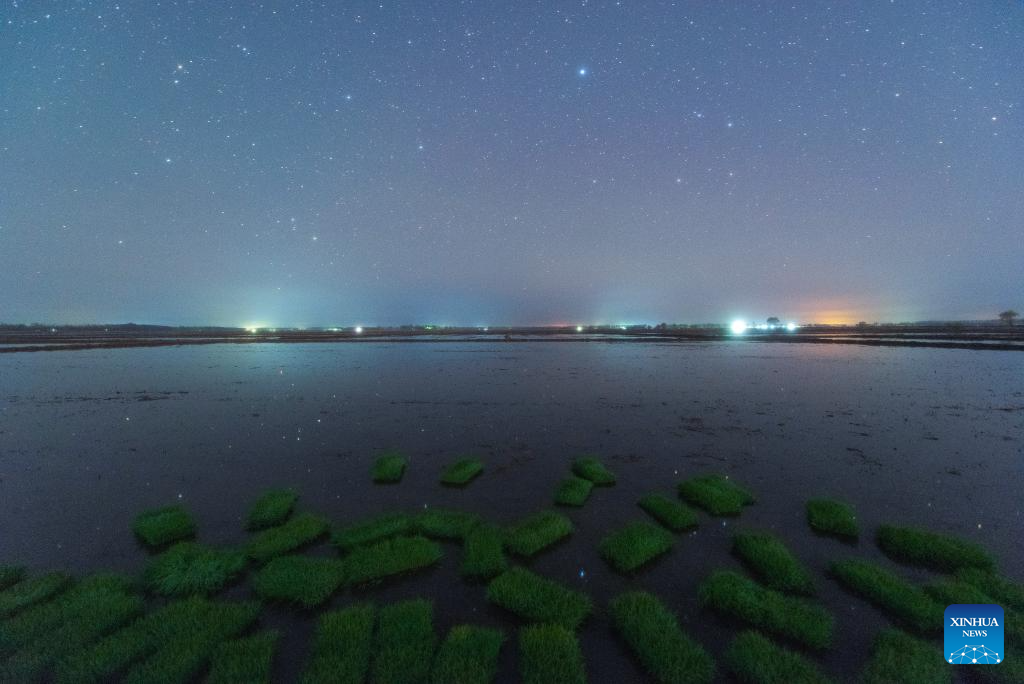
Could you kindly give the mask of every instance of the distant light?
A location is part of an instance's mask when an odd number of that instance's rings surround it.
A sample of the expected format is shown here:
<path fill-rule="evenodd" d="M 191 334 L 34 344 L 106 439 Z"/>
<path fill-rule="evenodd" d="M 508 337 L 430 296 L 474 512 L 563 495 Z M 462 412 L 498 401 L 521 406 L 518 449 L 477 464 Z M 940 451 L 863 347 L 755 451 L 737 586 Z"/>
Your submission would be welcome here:
<path fill-rule="evenodd" d="M 787 331 L 791 332 L 795 331 L 798 327 L 796 323 L 792 322 L 788 322 L 786 326 Z"/>
<path fill-rule="evenodd" d="M 576 331 L 578 332 L 582 332 L 583 330 L 583 326 L 576 326 Z"/>
<path fill-rule="evenodd" d="M 489 331 L 489 328 L 485 326 L 482 330 L 485 332 Z"/>
<path fill-rule="evenodd" d="M 360 334 L 363 332 L 363 328 L 360 326 L 356 326 L 354 330 L 354 331 L 356 334 Z"/>
<path fill-rule="evenodd" d="M 731 323 L 730 328 L 733 334 L 741 334 L 745 332 L 747 328 L 747 323 L 743 320 L 737 319 Z"/>
<path fill-rule="evenodd" d="M 622 325 L 618 327 L 623 331 L 627 330 L 627 326 Z"/>
<path fill-rule="evenodd" d="M 582 77 L 587 75 L 588 72 L 586 68 L 579 68 L 578 71 L 578 75 Z"/>
<path fill-rule="evenodd" d="M 256 333 L 258 329 L 259 328 L 253 327 L 247 327 L 246 329 L 248 333 Z"/>

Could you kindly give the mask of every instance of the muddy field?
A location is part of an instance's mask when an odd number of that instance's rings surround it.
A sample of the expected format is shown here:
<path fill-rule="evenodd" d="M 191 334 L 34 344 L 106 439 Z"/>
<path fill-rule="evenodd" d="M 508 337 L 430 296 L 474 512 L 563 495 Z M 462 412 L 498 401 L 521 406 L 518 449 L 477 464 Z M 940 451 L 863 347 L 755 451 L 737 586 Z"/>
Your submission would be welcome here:
<path fill-rule="evenodd" d="M 35 569 L 140 571 L 148 557 L 130 534 L 131 520 L 144 509 L 180 501 L 197 516 L 200 542 L 235 545 L 247 538 L 241 523 L 249 504 L 266 488 L 292 485 L 301 495 L 299 507 L 345 523 L 386 511 L 442 506 L 474 511 L 502 524 L 551 505 L 554 488 L 579 454 L 597 454 L 619 475 L 616 487 L 597 489 L 582 509 L 564 509 L 578 528 L 571 538 L 527 563 L 534 571 L 591 594 L 599 610 L 579 632 L 592 681 L 644 681 L 639 668 L 611 631 L 602 609 L 609 598 L 630 587 L 649 589 L 680 614 L 684 628 L 718 657 L 737 626 L 696 606 L 696 587 L 714 568 L 739 568 L 728 547 L 735 528 L 771 529 L 817 574 L 821 601 L 837 616 L 837 646 L 817 658 L 827 672 L 844 680 L 861 669 L 876 631 L 888 622 L 884 615 L 823 576 L 831 559 L 856 556 L 877 560 L 915 580 L 930 575 L 893 564 L 874 545 L 870 534 L 879 523 L 914 524 L 979 542 L 994 553 L 1006 575 L 1024 581 L 1024 520 L 1021 509 L 1024 474 L 1024 355 L 1015 352 L 753 343 L 554 344 L 543 342 L 369 344 L 220 345 L 0 355 L 0 563 L 24 563 Z M 614 572 L 598 557 L 596 546 L 610 528 L 645 517 L 635 501 L 653 490 L 673 495 L 676 482 L 703 472 L 723 472 L 754 491 L 759 501 L 733 520 L 701 515 L 698 531 L 677 537 L 673 551 L 630 579 Z M 459 546 L 447 544 L 440 566 L 356 596 L 382 601 L 421 596 L 435 600 L 439 631 L 462 622 L 501 626 L 511 635 L 519 621 L 484 601 L 484 586 L 463 583 L 458 576 Z M 805 521 L 804 501 L 815 494 L 842 498 L 855 505 L 865 538 L 853 545 L 812 534 Z M 305 664 L 314 618 L 279 606 L 264 612 L 264 622 L 286 629 L 275 676 L 291 681 Z M 375 455 L 391 447 L 407 453 L 410 467 L 399 485 L 374 486 L 368 474 Z M 442 488 L 437 481 L 443 467 L 460 455 L 478 455 L 486 472 L 465 489 Z M 516 653 L 511 638 L 502 651 L 502 682 L 516 682 Z M 354 594 L 343 591 L 329 605 L 351 604 Z M 229 595 L 249 596 L 247 581 Z"/>

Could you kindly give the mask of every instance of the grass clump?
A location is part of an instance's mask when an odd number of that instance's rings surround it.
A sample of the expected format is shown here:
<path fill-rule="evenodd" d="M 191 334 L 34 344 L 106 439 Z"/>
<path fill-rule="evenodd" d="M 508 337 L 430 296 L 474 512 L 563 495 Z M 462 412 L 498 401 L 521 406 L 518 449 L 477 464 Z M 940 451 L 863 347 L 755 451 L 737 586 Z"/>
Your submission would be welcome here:
<path fill-rule="evenodd" d="M 328 530 L 328 522 L 321 517 L 307 513 L 296 516 L 279 526 L 266 529 L 255 535 L 244 548 L 247 556 L 257 562 L 265 562 L 274 557 L 293 551 L 314 541 L 323 535 Z"/>
<path fill-rule="evenodd" d="M 508 565 L 504 552 L 504 547 L 502 533 L 496 526 L 488 524 L 480 524 L 473 528 L 465 537 L 463 547 L 464 551 L 463 562 L 460 571 L 463 577 L 474 579 L 489 579 L 505 571 Z"/>
<path fill-rule="evenodd" d="M 505 547 L 514 553 L 522 556 L 531 557 L 552 544 L 571 534 L 573 530 L 572 522 L 565 515 L 552 511 L 541 511 L 527 517 L 511 526 L 507 531 L 505 539 Z"/>
<path fill-rule="evenodd" d="M 473 513 L 437 508 L 431 508 L 417 515 L 414 521 L 414 527 L 420 533 L 429 537 L 444 539 L 463 539 L 481 520 L 480 516 Z"/>
<path fill-rule="evenodd" d="M 740 514 L 744 506 L 754 503 L 755 499 L 750 492 L 736 484 L 726 476 L 715 474 L 709 474 L 688 479 L 679 485 L 679 494 L 690 503 L 718 516 L 731 516 Z"/>
<path fill-rule="evenodd" d="M 589 497 L 594 486 L 594 484 L 589 480 L 575 476 L 570 476 L 560 482 L 555 494 L 555 502 L 560 505 L 581 507 Z"/>
<path fill-rule="evenodd" d="M 778 634 L 816 649 L 823 649 L 831 644 L 834 623 L 832 615 L 822 607 L 800 598 L 791 597 L 767 588 L 733 571 L 717 571 L 702 583 L 699 589 L 699 598 L 702 606 L 710 607 L 724 614 L 744 621 L 763 630 Z"/>
<path fill-rule="evenodd" d="M 200 668 L 219 641 L 235 636 L 255 620 L 259 607 L 256 603 L 211 602 L 201 597 L 191 597 L 168 605 L 141 617 L 122 629 L 74 653 L 61 661 L 56 668 L 55 682 L 80 684 L 107 681 L 133 663 L 150 656 L 130 673 L 130 681 L 157 682 L 186 680 Z"/>
<path fill-rule="evenodd" d="M 246 525 L 247 530 L 260 530 L 279 525 L 285 521 L 291 513 L 297 500 L 298 496 L 292 489 L 277 489 L 268 491 L 261 495 L 254 503 L 248 514 Z"/>
<path fill-rule="evenodd" d="M 412 528 L 412 521 L 410 517 L 401 513 L 388 513 L 341 528 L 335 530 L 332 534 L 332 543 L 342 551 L 348 551 L 358 546 L 369 544 L 391 537 L 408 533 Z"/>
<path fill-rule="evenodd" d="M 679 532 L 694 528 L 699 524 L 696 513 L 687 506 L 658 493 L 653 493 L 640 498 L 638 505 L 665 527 L 675 532 Z"/>
<path fill-rule="evenodd" d="M 592 610 L 592 603 L 587 595 L 570 589 L 561 584 L 539 576 L 523 568 L 513 567 L 491 581 L 487 590 L 488 600 L 531 622 L 554 623 L 573 629 L 579 626 Z"/>
<path fill-rule="evenodd" d="M 467 625 L 460 625 L 452 628 L 440 646 L 433 666 L 431 680 L 435 684 L 489 684 L 495 678 L 498 668 L 498 657 L 505 637 L 500 630 Z"/>
<path fill-rule="evenodd" d="M 0 565 L 0 590 L 3 590 L 23 580 L 26 574 L 25 568 L 21 566 Z"/>
<path fill-rule="evenodd" d="M 599 549 L 601 556 L 620 572 L 631 572 L 670 550 L 674 542 L 672 535 L 663 528 L 645 521 L 639 521 L 630 523 L 605 537 L 600 544 Z"/>
<path fill-rule="evenodd" d="M 49 599 L 63 591 L 71 584 L 72 579 L 69 575 L 59 572 L 54 572 L 25 579 L 0 592 L 0 618 L 6 617 L 35 604 Z"/>
<path fill-rule="evenodd" d="M 25 682 L 38 680 L 46 669 L 69 653 L 81 648 L 140 614 L 144 607 L 140 597 L 131 593 L 131 582 L 124 578 L 111 575 L 96 575 L 85 580 L 48 603 L 40 604 L 24 611 L 0 625 L 0 681 Z"/>
<path fill-rule="evenodd" d="M 996 565 L 993 557 L 980 546 L 954 537 L 917 528 L 882 525 L 877 532 L 877 543 L 886 554 L 896 560 L 945 572 L 951 572 L 961 568 L 970 567 L 985 569 L 992 569 Z"/>
<path fill-rule="evenodd" d="M 418 599 L 389 605 L 380 610 L 377 637 L 377 648 L 373 664 L 373 679 L 376 684 L 414 684 L 427 681 L 437 641 L 433 623 L 433 607 L 430 601 Z"/>
<path fill-rule="evenodd" d="M 97 603 L 102 604 L 101 599 L 109 595 L 126 595 L 132 592 L 132 584 L 128 579 L 115 575 L 100 574 L 86 578 L 52 600 L 33 605 L 0 623 L 0 660 L 11 653 L 59 627 L 69 616 L 94 609 Z"/>
<path fill-rule="evenodd" d="M 616 484 L 616 476 L 604 466 L 602 462 L 595 458 L 590 457 L 580 458 L 575 460 L 572 466 L 573 472 L 578 476 L 588 480 L 597 486 L 610 486 Z"/>
<path fill-rule="evenodd" d="M 279 634 L 271 630 L 222 643 L 213 654 L 210 671 L 205 684 L 269 684 L 272 662 Z"/>
<path fill-rule="evenodd" d="M 192 681 L 207 663 L 222 641 L 235 637 L 255 621 L 260 608 L 258 603 L 219 602 L 211 603 L 202 619 L 191 626 L 191 631 L 181 635 L 162 645 L 153 655 L 130 668 L 123 680 L 123 684 L 181 684 Z"/>
<path fill-rule="evenodd" d="M 826 684 L 830 680 L 822 674 L 817 665 L 803 656 L 779 645 L 755 631 L 744 631 L 735 638 L 724 655 L 727 666 L 741 681 L 753 684 Z"/>
<path fill-rule="evenodd" d="M 769 587 L 784 592 L 807 595 L 813 594 L 815 590 L 814 583 L 810 573 L 802 563 L 794 556 L 782 542 L 772 535 L 764 533 L 742 532 L 733 536 L 733 552 Z"/>
<path fill-rule="evenodd" d="M 613 599 L 608 606 L 616 629 L 626 642 L 645 669 L 655 680 L 664 684 L 704 683 L 712 681 L 715 673 L 714 659 L 700 646 L 682 631 L 675 615 L 654 596 L 645 592 L 628 592 Z"/>
<path fill-rule="evenodd" d="M 402 478 L 407 465 L 407 459 L 398 452 L 388 452 L 377 459 L 372 470 L 372 478 L 375 483 L 398 483 Z"/>
<path fill-rule="evenodd" d="M 837 500 L 825 498 L 817 498 L 806 501 L 806 508 L 808 523 L 815 530 L 822 533 L 847 538 L 856 539 L 859 535 L 859 528 L 854 510 L 850 505 Z"/>
<path fill-rule="evenodd" d="M 857 559 L 852 559 L 833 563 L 828 572 L 848 589 L 864 598 L 895 618 L 922 633 L 934 633 L 942 630 L 944 608 L 928 596 L 923 590 L 875 563 Z"/>
<path fill-rule="evenodd" d="M 386 539 L 369 546 L 358 547 L 344 561 L 346 580 L 349 585 L 361 585 L 424 568 L 437 563 L 442 556 L 441 548 L 437 543 L 420 536 Z"/>
<path fill-rule="evenodd" d="M 863 683 L 868 684 L 889 684 L 893 682 L 913 682 L 917 684 L 949 684 L 953 678 L 954 669 L 940 658 L 936 646 L 932 643 L 911 636 L 897 629 L 889 628 L 881 630 L 874 641 L 871 656 L 863 676 Z"/>
<path fill-rule="evenodd" d="M 325 614 L 319 620 L 313 642 L 311 662 L 301 679 L 302 684 L 364 684 L 369 670 L 376 610 L 371 604 L 361 604 Z"/>
<path fill-rule="evenodd" d="M 484 466 L 480 460 L 467 458 L 458 460 L 447 467 L 441 477 L 441 483 L 445 485 L 458 487 L 466 485 L 482 473 Z"/>
<path fill-rule="evenodd" d="M 180 542 L 149 561 L 144 574 L 144 581 L 152 592 L 166 596 L 181 596 L 193 594 L 211 594 L 221 590 L 244 569 L 246 562 L 245 555 L 241 551 L 217 549 L 191 542 Z"/>
<path fill-rule="evenodd" d="M 955 572 L 955 578 L 979 588 L 996 600 L 1000 605 L 1024 612 L 1024 585 L 1018 584 L 1000 575 L 984 570 L 976 568 L 961 568 Z"/>
<path fill-rule="evenodd" d="M 335 559 L 293 555 L 274 558 L 263 567 L 253 578 L 253 587 L 259 598 L 292 603 L 308 609 L 324 603 L 343 583 L 345 576 L 345 566 L 343 562 Z"/>
<path fill-rule="evenodd" d="M 519 630 L 520 671 L 522 684 L 586 684 L 587 679 L 582 655 L 577 637 L 573 632 L 560 625 L 545 624 L 525 627 Z"/>
<path fill-rule="evenodd" d="M 196 531 L 196 525 L 191 515 L 183 507 L 175 505 L 147 511 L 137 516 L 133 524 L 133 531 L 137 538 L 151 548 L 163 546 L 170 543 L 193 537 Z"/>

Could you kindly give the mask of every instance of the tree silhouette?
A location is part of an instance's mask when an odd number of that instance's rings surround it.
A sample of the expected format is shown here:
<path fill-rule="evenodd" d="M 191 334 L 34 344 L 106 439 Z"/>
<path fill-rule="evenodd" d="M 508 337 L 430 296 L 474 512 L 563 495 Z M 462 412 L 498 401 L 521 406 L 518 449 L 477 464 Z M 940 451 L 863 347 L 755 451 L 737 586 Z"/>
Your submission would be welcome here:
<path fill-rule="evenodd" d="M 1014 310 L 1009 309 L 998 314 L 999 319 L 1011 326 L 1015 325 L 1014 324 L 1014 320 L 1020 316 L 1020 314 Z"/>

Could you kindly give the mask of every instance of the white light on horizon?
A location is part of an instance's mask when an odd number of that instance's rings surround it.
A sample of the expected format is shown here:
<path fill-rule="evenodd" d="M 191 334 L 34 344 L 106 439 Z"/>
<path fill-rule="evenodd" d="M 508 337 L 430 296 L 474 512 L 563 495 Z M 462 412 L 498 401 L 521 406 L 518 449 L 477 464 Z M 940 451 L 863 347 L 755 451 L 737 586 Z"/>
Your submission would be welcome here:
<path fill-rule="evenodd" d="M 741 334 L 745 332 L 748 326 L 745 320 L 738 319 L 731 322 L 730 329 L 733 334 Z"/>
<path fill-rule="evenodd" d="M 797 325 L 797 324 L 793 322 L 789 322 L 786 326 L 787 331 L 792 332 L 796 330 L 798 326 Z"/>
<path fill-rule="evenodd" d="M 362 326 L 357 326 L 353 329 L 356 334 L 360 334 L 364 331 L 363 330 Z"/>
<path fill-rule="evenodd" d="M 576 331 L 578 332 L 582 332 L 583 330 L 583 326 L 578 326 L 580 325 L 576 326 Z"/>

